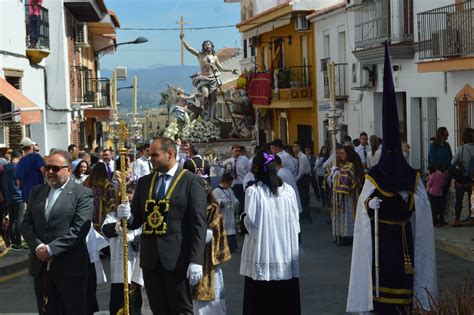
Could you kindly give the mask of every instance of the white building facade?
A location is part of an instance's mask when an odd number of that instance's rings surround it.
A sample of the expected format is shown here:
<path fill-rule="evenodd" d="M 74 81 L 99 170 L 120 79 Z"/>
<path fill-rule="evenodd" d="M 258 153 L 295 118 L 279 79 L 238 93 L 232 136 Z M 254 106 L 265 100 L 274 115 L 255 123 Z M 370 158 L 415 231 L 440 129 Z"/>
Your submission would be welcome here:
<path fill-rule="evenodd" d="M 316 12 L 309 17 L 310 21 L 316 24 L 316 53 L 317 63 L 320 67 L 317 71 L 317 89 L 319 108 L 319 127 L 320 143 L 327 143 L 326 121 L 325 115 L 328 105 L 327 81 L 325 77 L 324 64 L 332 61 L 336 63 L 336 90 L 337 102 L 343 113 L 340 136 L 347 134 L 356 139 L 362 131 L 382 137 L 381 117 L 382 109 L 383 65 L 383 42 L 387 39 L 390 45 L 400 124 L 401 134 L 411 146 L 410 163 L 414 168 L 426 170 L 430 138 L 434 137 L 438 127 L 445 126 L 450 132 L 449 141 L 453 149 L 458 145 L 459 133 L 463 127 L 471 126 L 473 107 L 472 102 L 466 104 L 468 114 L 463 114 L 456 110 L 456 98 L 466 85 L 474 87 L 474 60 L 470 66 L 450 66 L 438 67 L 446 71 L 440 71 L 433 67 L 422 66 L 424 61 L 441 60 L 454 56 L 446 56 L 455 39 L 451 36 L 449 40 L 443 39 L 438 42 L 440 36 L 447 33 L 443 29 L 443 21 L 438 21 L 440 35 L 433 35 L 420 41 L 419 32 L 425 36 L 435 28 L 422 23 L 423 15 L 440 16 L 439 12 L 426 13 L 426 11 L 445 6 L 454 5 L 454 1 L 422 1 L 418 0 L 383 1 L 351 1 L 349 6 L 343 0 L 337 5 Z M 455 8 L 465 24 L 456 30 L 457 51 L 455 57 L 463 59 L 463 65 L 470 65 L 462 58 L 474 54 L 474 42 L 472 32 L 474 6 L 469 3 L 462 8 Z M 425 47 L 422 60 L 418 47 Z M 451 13 L 451 20 L 455 19 L 457 14 Z M 465 25 L 471 27 L 470 32 Z"/>
<path fill-rule="evenodd" d="M 0 146 L 8 146 L 13 142 L 19 142 L 24 135 L 30 136 L 44 149 L 46 140 L 45 109 L 46 96 L 44 86 L 46 76 L 44 62 L 37 65 L 31 63 L 26 55 L 27 45 L 27 26 L 25 22 L 25 7 L 22 1 L 0 1 L 0 78 L 2 85 L 0 92 L 1 113 Z M 31 124 L 27 120 L 24 124 L 22 117 L 24 108 L 31 113 L 36 112 L 40 119 Z M 34 106 L 28 105 L 29 109 L 24 107 L 28 99 L 32 102 Z M 18 91 L 16 95 L 9 94 L 11 87 Z M 19 99 L 18 94 L 23 95 L 27 100 Z M 14 105 L 13 101 L 19 103 Z"/>

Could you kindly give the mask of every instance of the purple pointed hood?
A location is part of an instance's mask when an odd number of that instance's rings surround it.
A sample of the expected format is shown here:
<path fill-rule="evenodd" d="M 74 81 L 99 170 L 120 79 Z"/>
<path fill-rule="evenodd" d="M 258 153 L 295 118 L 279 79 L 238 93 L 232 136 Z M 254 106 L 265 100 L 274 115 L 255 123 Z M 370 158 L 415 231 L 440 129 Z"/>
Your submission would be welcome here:
<path fill-rule="evenodd" d="M 396 98 L 392 75 L 392 69 L 387 41 L 385 43 L 385 56 L 383 86 L 383 101 L 382 116 L 383 138 L 382 151 L 379 163 L 370 170 L 368 175 L 374 179 L 379 188 L 386 192 L 395 193 L 405 190 L 414 191 L 417 173 L 406 161 L 402 151 Z"/>

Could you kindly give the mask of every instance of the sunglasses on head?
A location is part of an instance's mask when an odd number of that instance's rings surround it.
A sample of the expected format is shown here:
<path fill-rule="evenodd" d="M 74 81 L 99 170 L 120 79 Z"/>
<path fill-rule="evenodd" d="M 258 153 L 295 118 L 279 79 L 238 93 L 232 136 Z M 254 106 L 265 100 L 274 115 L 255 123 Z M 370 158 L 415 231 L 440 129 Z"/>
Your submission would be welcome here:
<path fill-rule="evenodd" d="M 68 168 L 70 167 L 68 166 L 63 166 L 49 165 L 45 165 L 44 168 L 46 172 L 49 172 L 50 170 L 54 172 L 55 173 L 56 173 L 63 169 Z"/>

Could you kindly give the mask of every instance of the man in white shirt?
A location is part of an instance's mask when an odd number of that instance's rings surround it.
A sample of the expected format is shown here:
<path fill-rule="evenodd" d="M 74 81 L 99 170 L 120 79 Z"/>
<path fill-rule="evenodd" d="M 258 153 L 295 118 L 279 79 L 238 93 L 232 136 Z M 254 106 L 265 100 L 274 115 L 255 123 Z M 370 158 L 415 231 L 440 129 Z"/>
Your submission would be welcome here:
<path fill-rule="evenodd" d="M 115 170 L 115 163 L 114 163 L 112 151 L 109 149 L 104 149 L 102 152 L 102 160 L 106 167 L 107 175 L 109 179 L 112 179 L 113 173 Z"/>
<path fill-rule="evenodd" d="M 232 189 L 235 195 L 239 202 L 239 215 L 243 212 L 244 206 L 245 196 L 243 186 L 243 181 L 248 172 L 248 158 L 244 156 L 240 155 L 240 145 L 234 144 L 231 148 L 231 158 L 224 161 L 225 171 L 226 173 L 230 173 L 234 178 L 232 185 Z"/>
<path fill-rule="evenodd" d="M 292 148 L 294 154 L 297 158 L 298 163 L 297 174 L 295 178 L 300 196 L 302 208 L 303 212 L 302 213 L 301 218 L 310 222 L 312 222 L 311 214 L 309 206 L 309 194 L 311 175 L 311 167 L 308 159 L 306 155 L 302 152 L 301 148 L 301 144 L 297 141 L 295 141 Z"/>
<path fill-rule="evenodd" d="M 138 179 L 142 177 L 151 173 L 153 169 L 151 161 L 149 154 L 149 149 L 150 145 L 147 143 L 145 144 L 144 144 L 140 151 L 141 157 L 137 159 L 135 163 L 134 174 L 134 181 L 138 181 Z"/>
<path fill-rule="evenodd" d="M 295 179 L 291 173 L 288 169 L 282 166 L 282 162 L 280 157 L 279 156 L 275 156 L 275 163 L 277 171 L 277 175 L 280 176 L 283 181 L 292 187 L 295 192 L 297 200 L 298 205 L 299 213 L 302 213 L 303 209 L 301 204 L 301 200 L 297 185 Z"/>
<path fill-rule="evenodd" d="M 367 157 L 370 151 L 371 151 L 371 147 L 369 143 L 368 142 L 368 136 L 366 132 L 362 132 L 359 137 L 360 143 L 360 145 L 355 148 L 356 153 L 358 154 L 361 159 L 364 170 L 364 172 L 367 172 L 368 168 L 367 167 Z"/>
<path fill-rule="evenodd" d="M 270 145 L 270 149 L 273 154 L 277 155 L 281 158 L 282 162 L 282 166 L 287 168 L 293 175 L 295 177 L 297 176 L 298 172 L 298 161 L 284 150 L 284 146 L 282 140 L 280 139 L 275 139 Z"/>

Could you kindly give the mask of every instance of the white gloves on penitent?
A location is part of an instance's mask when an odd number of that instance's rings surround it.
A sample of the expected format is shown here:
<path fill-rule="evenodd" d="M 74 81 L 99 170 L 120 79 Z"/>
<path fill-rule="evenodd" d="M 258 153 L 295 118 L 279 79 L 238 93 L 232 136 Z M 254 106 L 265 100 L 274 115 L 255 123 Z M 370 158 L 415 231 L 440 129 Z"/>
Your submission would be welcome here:
<path fill-rule="evenodd" d="M 371 199 L 368 204 L 369 208 L 374 209 L 379 209 L 381 205 L 382 201 L 380 198 L 374 197 L 376 198 Z"/>
<path fill-rule="evenodd" d="M 202 277 L 203 270 L 201 265 L 190 263 L 187 270 L 187 274 L 186 276 L 189 280 L 190 285 L 193 286 L 197 284 L 198 284 Z"/>
<path fill-rule="evenodd" d="M 128 201 L 124 204 L 120 204 L 117 208 L 117 215 L 118 219 L 129 219 L 131 215 L 131 210 L 129 202 Z"/>

